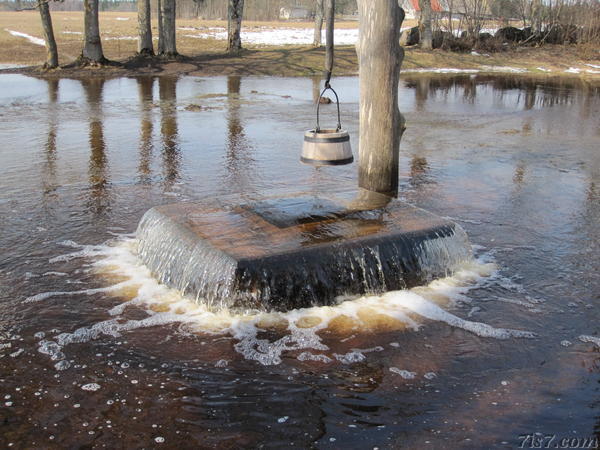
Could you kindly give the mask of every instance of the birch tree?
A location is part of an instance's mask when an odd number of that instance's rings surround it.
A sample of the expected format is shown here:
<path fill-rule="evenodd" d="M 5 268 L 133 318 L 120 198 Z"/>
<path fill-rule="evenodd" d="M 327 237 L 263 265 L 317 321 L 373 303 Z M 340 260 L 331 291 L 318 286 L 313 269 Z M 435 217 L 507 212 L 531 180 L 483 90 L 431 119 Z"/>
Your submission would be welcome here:
<path fill-rule="evenodd" d="M 228 42 L 227 51 L 231 53 L 239 52 L 242 48 L 241 41 L 241 28 L 244 6 L 244 0 L 228 0 Z"/>

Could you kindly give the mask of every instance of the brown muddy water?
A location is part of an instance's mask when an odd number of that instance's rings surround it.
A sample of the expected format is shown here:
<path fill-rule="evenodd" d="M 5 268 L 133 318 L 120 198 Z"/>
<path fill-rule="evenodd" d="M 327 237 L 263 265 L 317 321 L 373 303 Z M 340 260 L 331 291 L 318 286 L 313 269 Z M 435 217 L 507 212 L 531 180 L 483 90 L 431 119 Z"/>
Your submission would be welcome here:
<path fill-rule="evenodd" d="M 408 126 L 401 145 L 401 199 L 458 222 L 469 235 L 475 258 L 456 266 L 448 277 L 411 290 L 356 298 L 340 298 L 337 306 L 278 312 L 211 308 L 158 284 L 136 256 L 135 229 L 144 212 L 155 205 L 226 197 L 248 201 L 297 192 L 316 196 L 356 185 L 356 165 L 316 169 L 298 163 L 304 130 L 313 127 L 318 81 L 298 78 L 159 78 L 43 81 L 16 75 L 0 75 L 0 446 L 14 448 L 275 448 L 462 448 L 527 447 L 539 438 L 544 443 L 573 445 L 600 438 L 600 91 L 577 81 L 476 76 L 404 77 L 399 98 Z M 342 100 L 343 121 L 357 150 L 358 79 L 342 78 L 335 83 Z"/>

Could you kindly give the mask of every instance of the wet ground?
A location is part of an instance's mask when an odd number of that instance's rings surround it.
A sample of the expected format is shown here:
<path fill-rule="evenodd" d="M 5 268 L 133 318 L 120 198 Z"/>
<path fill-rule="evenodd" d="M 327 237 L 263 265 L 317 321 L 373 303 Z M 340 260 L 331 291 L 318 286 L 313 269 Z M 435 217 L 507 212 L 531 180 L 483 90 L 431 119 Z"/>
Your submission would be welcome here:
<path fill-rule="evenodd" d="M 205 308 L 156 283 L 137 258 L 134 232 L 143 213 L 154 205 L 227 196 L 249 201 L 300 191 L 315 196 L 356 185 L 356 165 L 317 169 L 298 163 L 304 129 L 312 128 L 318 83 L 310 79 L 250 78 L 186 78 L 43 81 L 16 75 L 1 75 L 0 100 L 0 446 L 16 448 L 107 447 L 113 448 L 186 447 L 442 448 L 530 447 L 536 438 L 552 445 L 600 438 L 600 92 L 579 81 L 475 76 L 403 78 L 399 100 L 408 125 L 401 147 L 400 198 L 458 222 L 470 236 L 476 259 L 442 282 L 413 290 L 349 300 L 336 308 L 273 313 Z M 358 79 L 345 77 L 334 84 L 342 99 L 342 120 L 357 147 Z"/>

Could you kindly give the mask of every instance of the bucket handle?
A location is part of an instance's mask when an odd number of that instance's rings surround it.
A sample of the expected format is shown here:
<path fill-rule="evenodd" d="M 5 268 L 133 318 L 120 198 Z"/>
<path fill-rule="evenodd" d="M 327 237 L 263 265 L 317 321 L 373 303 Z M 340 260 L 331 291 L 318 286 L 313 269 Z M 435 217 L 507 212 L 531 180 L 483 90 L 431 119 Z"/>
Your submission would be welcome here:
<path fill-rule="evenodd" d="M 338 96 L 336 92 L 326 80 L 325 87 L 321 93 L 317 102 L 317 106 L 316 117 L 317 121 L 316 128 L 316 132 L 320 132 L 319 114 L 320 102 L 324 94 L 327 90 L 331 90 L 335 96 L 336 100 L 337 108 L 337 115 L 338 121 L 336 131 L 341 131 L 341 124 L 340 107 L 339 100 Z"/>

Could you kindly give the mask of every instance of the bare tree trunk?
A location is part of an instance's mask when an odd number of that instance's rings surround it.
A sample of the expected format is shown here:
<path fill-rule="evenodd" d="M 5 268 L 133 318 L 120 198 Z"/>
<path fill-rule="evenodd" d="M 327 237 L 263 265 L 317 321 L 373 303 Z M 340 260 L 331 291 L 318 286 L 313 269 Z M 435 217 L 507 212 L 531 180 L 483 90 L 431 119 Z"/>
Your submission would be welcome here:
<path fill-rule="evenodd" d="M 141 55 L 147 55 L 151 56 L 154 55 L 151 25 L 151 13 L 150 0 L 137 0 L 138 20 L 138 53 Z"/>
<path fill-rule="evenodd" d="M 84 47 L 82 53 L 82 58 L 85 62 L 89 62 L 102 64 L 106 61 L 104 57 L 101 42 L 98 15 L 98 8 L 99 4 L 98 0 L 84 0 Z"/>
<path fill-rule="evenodd" d="M 160 56 L 172 57 L 177 56 L 176 43 L 176 20 L 175 16 L 176 12 L 176 0 L 161 0 L 161 7 L 162 38 L 162 44 L 159 42 L 160 52 Z"/>
<path fill-rule="evenodd" d="M 241 27 L 243 15 L 244 4 L 244 0 L 228 0 L 228 45 L 227 50 L 231 53 L 239 52 L 242 48 L 241 41 Z"/>
<path fill-rule="evenodd" d="M 425 50 L 432 50 L 432 17 L 431 0 L 419 0 L 419 6 L 421 10 L 420 23 L 421 38 L 420 47 Z"/>
<path fill-rule="evenodd" d="M 164 41 L 163 19 L 162 18 L 162 4 L 161 0 L 157 0 L 157 12 L 158 34 L 158 47 L 157 52 L 159 55 L 163 53 Z"/>
<path fill-rule="evenodd" d="M 313 47 L 321 47 L 322 37 L 323 13 L 323 0 L 316 0 L 315 15 L 314 32 Z"/>
<path fill-rule="evenodd" d="M 58 67 L 58 52 L 53 30 L 52 21 L 48 3 L 48 0 L 38 0 L 38 6 L 40 13 L 46 46 L 47 52 L 47 56 L 44 68 L 50 69 Z"/>
<path fill-rule="evenodd" d="M 359 60 L 360 107 L 359 174 L 359 186 L 365 189 L 396 197 L 398 188 L 399 145 L 404 129 L 404 119 L 399 110 L 398 103 L 398 89 L 400 68 L 405 54 L 399 43 L 399 35 L 404 13 L 397 0 L 358 0 L 359 12 L 359 38 L 357 49 Z"/>

